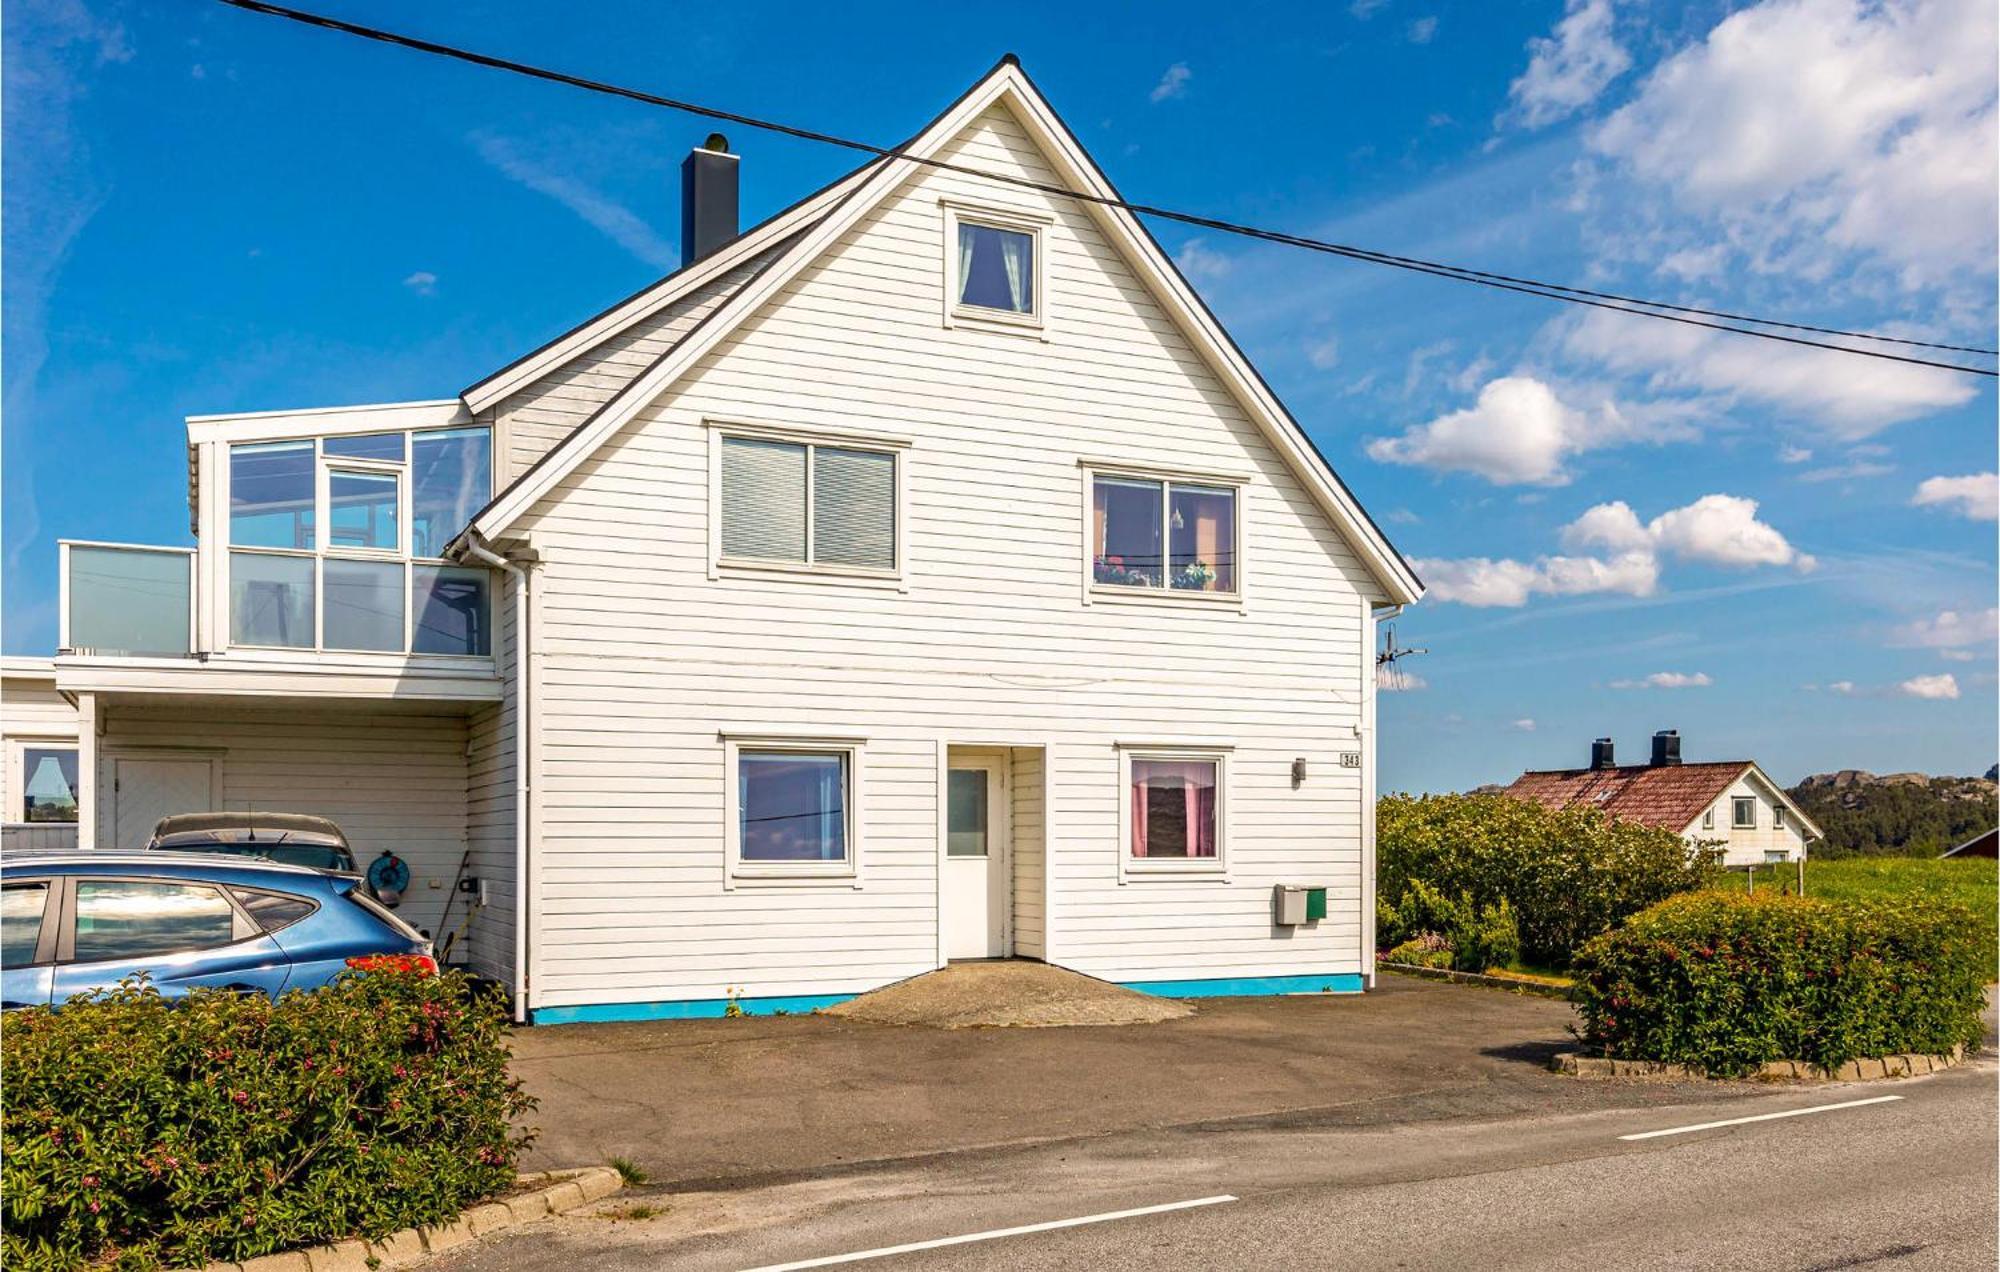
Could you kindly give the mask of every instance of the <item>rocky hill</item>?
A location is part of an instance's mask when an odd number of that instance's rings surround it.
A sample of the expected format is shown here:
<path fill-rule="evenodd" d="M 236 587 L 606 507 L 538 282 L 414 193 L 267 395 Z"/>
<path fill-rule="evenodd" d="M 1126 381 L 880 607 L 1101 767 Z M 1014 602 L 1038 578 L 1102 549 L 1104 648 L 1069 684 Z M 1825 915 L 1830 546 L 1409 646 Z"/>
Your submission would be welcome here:
<path fill-rule="evenodd" d="M 1823 859 L 1850 856 L 1933 856 L 1993 826 L 2000 815 L 2000 786 L 1990 777 L 1933 777 L 1919 772 L 1878 775 L 1861 770 L 1846 770 L 1807 777 L 1787 792 L 1824 831 L 1827 839 L 1813 851 Z"/>

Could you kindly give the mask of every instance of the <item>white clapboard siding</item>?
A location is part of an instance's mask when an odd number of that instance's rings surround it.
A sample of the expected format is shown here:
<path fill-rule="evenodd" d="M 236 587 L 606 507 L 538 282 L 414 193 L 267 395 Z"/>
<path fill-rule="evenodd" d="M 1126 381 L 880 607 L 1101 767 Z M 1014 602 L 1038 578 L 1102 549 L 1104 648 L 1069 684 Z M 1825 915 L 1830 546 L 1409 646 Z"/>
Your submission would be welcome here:
<path fill-rule="evenodd" d="M 1780 806 L 1770 789 L 1746 771 L 1713 805 L 1714 826 L 1706 829 L 1698 818 L 1688 835 L 1695 841 L 1724 841 L 1723 865 L 1744 866 L 1764 863 L 1767 853 L 1785 853 L 1787 860 L 1795 860 L 1805 852 L 1803 834 L 1796 817 L 1785 809 L 1785 826 L 1779 827 L 1775 823 Z M 1733 826 L 1733 801 L 1738 796 L 1756 800 L 1755 827 L 1741 828 Z"/>
<path fill-rule="evenodd" d="M 1011 751 L 1010 825 L 1012 862 L 1013 952 L 1021 957 L 1045 958 L 1045 829 L 1044 802 L 1046 786 L 1044 757 L 1039 749 L 1022 747 Z"/>
<path fill-rule="evenodd" d="M 362 868 L 385 848 L 405 859 L 413 878 L 399 915 L 442 939 L 438 926 L 466 845 L 468 729 L 462 710 L 424 709 L 381 703 L 322 709 L 270 705 L 240 706 L 207 700 L 195 704 L 99 705 L 104 730 L 98 745 L 100 802 L 114 801 L 112 761 L 120 755 L 168 754 L 188 749 L 219 755 L 221 808 L 308 813 L 332 818 L 348 836 Z M 465 901 L 452 904 L 454 926 Z"/>
<path fill-rule="evenodd" d="M 1378 588 L 1296 477 L 1080 208 L 1033 192 L 928 169 L 913 178 L 535 507 L 520 528 L 539 556 L 537 1006 L 862 991 L 931 968 L 937 959 L 938 742 L 1014 745 L 1017 949 L 1114 981 L 1361 972 L 1360 771 L 1339 766 L 1336 753 L 1359 749 L 1363 600 Z M 907 588 L 709 575 L 708 418 L 907 438 Z M 1083 603 L 1082 459 L 1115 459 L 1245 477 L 1244 605 L 1165 599 Z M 762 730 L 862 737 L 858 882 L 726 886 L 723 734 Z M 1230 744 L 1228 879 L 1119 881 L 1119 741 Z M 1046 217 L 1048 336 L 942 323 L 943 197 Z M 991 111 L 940 157 L 1043 181 L 1057 179 L 1010 115 Z M 1271 886 L 1281 881 L 1331 885 L 1329 920 L 1290 933 L 1273 928 Z M 1053 894 L 1041 896 L 1043 844 L 1053 859 Z M 1309 758 L 1310 779 L 1292 788 L 1293 757 Z"/>
<path fill-rule="evenodd" d="M 512 988 L 514 975 L 515 911 L 520 890 L 516 875 L 516 812 L 519 805 L 516 762 L 519 697 L 514 684 L 516 663 L 513 578 L 498 575 L 500 582 L 494 597 L 495 661 L 507 690 L 501 702 L 478 710 L 468 721 L 466 831 L 470 860 L 469 873 L 484 884 L 486 905 L 467 911 L 454 907 L 453 931 L 470 922 L 451 957 Z"/>
<path fill-rule="evenodd" d="M 500 486 L 511 483 L 652 363 L 786 247 L 789 239 L 747 259 L 734 269 L 676 301 L 621 334 L 587 350 L 505 399 L 483 417 L 498 424 L 503 451 L 499 472 Z"/>

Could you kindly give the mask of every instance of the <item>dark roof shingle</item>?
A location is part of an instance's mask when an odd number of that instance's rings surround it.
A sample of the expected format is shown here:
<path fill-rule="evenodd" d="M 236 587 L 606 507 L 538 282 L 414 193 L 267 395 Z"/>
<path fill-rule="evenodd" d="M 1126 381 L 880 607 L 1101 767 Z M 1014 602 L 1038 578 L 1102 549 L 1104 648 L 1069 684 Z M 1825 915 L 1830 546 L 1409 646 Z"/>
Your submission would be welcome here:
<path fill-rule="evenodd" d="M 1506 794 L 1557 810 L 1581 804 L 1598 806 L 1612 816 L 1681 833 L 1753 765 L 1747 760 L 1686 764 L 1526 772 L 1507 788 Z"/>

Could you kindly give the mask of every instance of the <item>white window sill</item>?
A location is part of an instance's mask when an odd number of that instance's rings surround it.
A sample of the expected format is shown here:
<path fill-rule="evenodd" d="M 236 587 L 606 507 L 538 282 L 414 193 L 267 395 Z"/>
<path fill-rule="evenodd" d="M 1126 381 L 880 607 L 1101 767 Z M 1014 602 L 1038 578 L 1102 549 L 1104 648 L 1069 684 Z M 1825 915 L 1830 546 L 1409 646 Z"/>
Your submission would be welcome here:
<path fill-rule="evenodd" d="M 1244 604 L 1241 592 L 1218 592 L 1152 587 L 1132 586 L 1092 582 L 1089 591 L 1092 602 L 1126 603 L 1185 604 L 1241 609 Z"/>
<path fill-rule="evenodd" d="M 809 865 L 782 865 L 760 866 L 756 864 L 737 863 L 730 871 L 727 881 L 730 887 L 766 888 L 777 887 L 838 888 L 861 888 L 861 878 L 851 864 L 843 863 L 830 867 L 820 867 Z"/>
<path fill-rule="evenodd" d="M 1007 333 L 1036 336 L 1044 340 L 1048 339 L 1046 323 L 1039 315 L 1015 313 L 1011 311 L 972 306 L 958 306 L 951 310 L 945 325 L 949 327 L 961 327 Z"/>
<path fill-rule="evenodd" d="M 1196 879 L 1208 881 L 1228 881 L 1227 867 L 1219 861 L 1206 860 L 1146 859 L 1128 858 L 1123 865 L 1123 873 L 1129 879 Z"/>
<path fill-rule="evenodd" d="M 887 590 L 907 590 L 907 582 L 899 571 L 773 562 L 733 560 L 725 559 L 715 565 L 714 576 L 720 578 L 740 578 L 770 581 L 808 582 Z"/>

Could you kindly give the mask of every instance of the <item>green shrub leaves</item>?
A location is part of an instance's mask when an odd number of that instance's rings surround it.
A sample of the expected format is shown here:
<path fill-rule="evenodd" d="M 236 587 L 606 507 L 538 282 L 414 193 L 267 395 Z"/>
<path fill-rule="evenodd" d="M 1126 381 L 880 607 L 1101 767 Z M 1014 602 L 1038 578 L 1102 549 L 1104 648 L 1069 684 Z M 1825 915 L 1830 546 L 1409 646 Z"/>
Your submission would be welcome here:
<path fill-rule="evenodd" d="M 449 1220 L 468 1204 L 509 1185 L 528 1138 L 509 1124 L 533 1105 L 506 1071 L 504 1013 L 491 996 L 474 997 L 462 975 L 433 977 L 388 971 L 345 975 L 330 988 L 280 999 L 204 990 L 172 1004 L 137 982 L 54 1011 L 36 1008 L 8 1014 L 0 1042 L 5 1078 L 0 1145 L 6 1266 L 23 1269 L 66 1269 L 99 1262 L 126 1267 L 190 1266 Z"/>
<path fill-rule="evenodd" d="M 1461 898 L 1477 911 L 1506 905 L 1517 928 L 1521 956 L 1540 965 L 1565 966 L 1582 942 L 1663 898 L 1703 886 L 1712 875 L 1717 854 L 1712 848 L 1695 852 L 1674 832 L 1611 819 L 1593 807 L 1555 811 L 1502 795 L 1447 795 L 1415 797 L 1397 795 L 1381 798 L 1377 807 L 1378 895 L 1386 915 L 1395 913 L 1418 882 L 1442 897 Z M 1416 932 L 1378 931 L 1379 944 L 1391 944 Z"/>
<path fill-rule="evenodd" d="M 1831 1070 L 1853 1059 L 1903 1053 L 1944 1054 L 1956 1044 L 1977 1045 L 1990 957 L 1973 914 L 1959 907 L 1935 902 L 1852 904 L 1767 894 L 1753 897 L 1713 892 L 1670 899 L 1585 945 L 1576 962 L 1576 998 L 1585 1046 L 1612 1057 L 1661 1061 L 1699 1067 L 1719 1077 L 1744 1074 L 1773 1059 L 1805 1060 Z"/>

